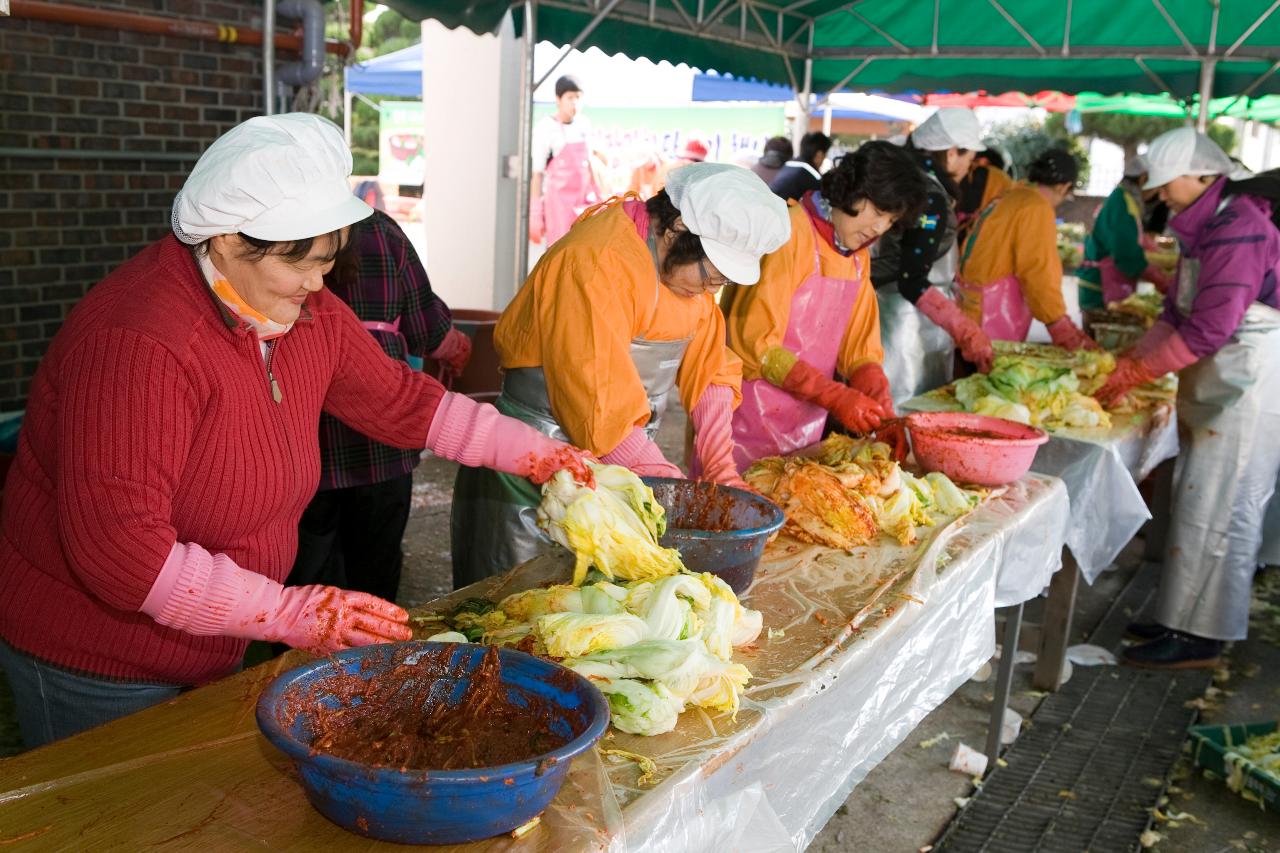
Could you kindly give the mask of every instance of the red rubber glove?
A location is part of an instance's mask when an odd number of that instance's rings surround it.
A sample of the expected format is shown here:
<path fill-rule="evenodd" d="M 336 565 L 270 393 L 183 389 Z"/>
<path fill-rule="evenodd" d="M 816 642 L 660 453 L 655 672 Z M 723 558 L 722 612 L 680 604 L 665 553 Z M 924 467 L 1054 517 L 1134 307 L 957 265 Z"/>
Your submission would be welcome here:
<path fill-rule="evenodd" d="M 694 455 L 701 467 L 700 480 L 737 488 L 749 488 L 742 479 L 733 458 L 732 417 L 734 393 L 731 387 L 720 385 L 712 385 L 707 388 L 690 414 L 694 427 Z"/>
<path fill-rule="evenodd" d="M 523 422 L 502 415 L 491 405 L 478 403 L 465 396 L 450 392 L 442 399 L 430 425 L 426 448 L 436 455 L 472 467 L 484 467 L 527 478 L 536 484 L 546 483 L 560 469 L 569 469 L 579 483 L 594 484 L 594 477 L 586 462 L 592 458 L 589 453 L 546 436 Z"/>
<path fill-rule="evenodd" d="M 440 345 L 429 356 L 440 362 L 446 379 L 455 379 L 463 372 L 469 361 L 472 351 L 472 343 L 469 337 L 455 328 L 450 328 Z"/>
<path fill-rule="evenodd" d="M 1065 349 L 1072 351 L 1083 349 L 1096 350 L 1102 349 L 1097 343 L 1074 324 L 1069 315 L 1065 315 L 1047 326 L 1051 338 L 1054 344 Z"/>
<path fill-rule="evenodd" d="M 1156 287 L 1157 291 L 1163 294 L 1167 293 L 1171 283 L 1171 278 L 1163 269 L 1154 265 L 1150 265 L 1141 273 L 1141 278 L 1151 282 Z"/>
<path fill-rule="evenodd" d="M 858 367 L 849 378 L 848 385 L 874 399 L 879 403 L 887 418 L 894 421 L 887 426 L 883 426 L 875 432 L 874 439 L 889 444 L 895 460 L 900 462 L 906 459 L 909 452 L 909 445 L 904 423 L 896 417 L 889 381 L 881 365 L 873 362 L 869 362 Z"/>
<path fill-rule="evenodd" d="M 875 430 L 887 415 L 876 400 L 862 392 L 834 381 L 803 360 L 797 360 L 785 377 L 782 388 L 797 397 L 820 406 L 831 412 L 843 426 L 854 432 L 866 434 Z"/>
<path fill-rule="evenodd" d="M 212 554 L 194 543 L 175 543 L 140 609 L 162 625 L 197 635 L 213 635 L 280 642 L 317 654 L 326 654 L 346 648 L 413 639 L 406 612 L 395 604 L 365 593 L 348 591 L 330 586 L 285 587 L 265 576 L 239 567 L 226 554 Z"/>
<path fill-rule="evenodd" d="M 545 236 L 545 218 L 542 198 L 532 198 L 530 204 L 529 229 L 529 241 L 536 244 L 542 243 Z"/>
<path fill-rule="evenodd" d="M 659 447 L 648 437 L 643 428 L 635 427 L 630 434 L 611 451 L 600 458 L 603 462 L 628 468 L 640 476 L 666 477 L 684 479 L 685 475 L 679 468 L 667 460 Z"/>
<path fill-rule="evenodd" d="M 1168 373 L 1177 371 L 1197 361 L 1198 357 L 1190 351 L 1181 335 L 1167 323 L 1157 323 L 1138 343 L 1131 352 L 1118 360 L 1116 369 L 1095 396 L 1104 407 L 1114 406 L 1121 398 L 1135 388 L 1149 383 Z"/>
<path fill-rule="evenodd" d="M 975 365 L 980 372 L 989 373 L 994 357 L 994 352 L 990 339 L 977 323 L 970 318 L 938 287 L 930 287 L 916 303 L 916 307 L 937 325 L 948 332 L 966 360 Z"/>

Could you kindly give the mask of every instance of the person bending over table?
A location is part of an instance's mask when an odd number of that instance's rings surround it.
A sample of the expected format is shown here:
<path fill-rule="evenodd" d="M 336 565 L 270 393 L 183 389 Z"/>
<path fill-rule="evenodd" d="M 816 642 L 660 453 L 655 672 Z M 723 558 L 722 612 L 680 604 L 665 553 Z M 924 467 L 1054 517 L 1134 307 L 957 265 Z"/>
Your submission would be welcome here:
<path fill-rule="evenodd" d="M 914 217 L 926 201 L 927 186 L 924 174 L 909 153 L 891 143 L 872 141 L 843 158 L 823 177 L 822 188 L 789 205 L 790 237 L 785 245 L 765 257 L 758 286 L 728 288 L 721 302 L 727 317 L 729 346 L 744 363 L 743 402 L 733 416 L 734 460 L 740 469 L 763 457 L 796 451 L 820 441 L 829 413 L 850 432 L 870 433 L 895 414 L 889 383 L 884 373 L 877 300 L 870 279 L 869 247 L 897 222 Z M 905 455 L 905 437 L 899 428 L 886 437 Z"/>
<path fill-rule="evenodd" d="M 1280 237 L 1272 222 L 1268 200 L 1237 190 L 1228 179 L 1234 164 L 1214 142 L 1190 128 L 1178 128 L 1155 139 L 1146 155 L 1150 167 L 1145 189 L 1156 189 L 1175 215 L 1168 222 L 1183 251 L 1160 320 L 1125 354 L 1097 396 L 1104 405 L 1113 405 L 1132 389 L 1173 371 L 1179 373 L 1177 412 L 1182 440 L 1173 492 L 1171 521 L 1153 621 L 1131 624 L 1129 634 L 1145 643 L 1127 649 L 1123 659 L 1134 665 L 1163 668 L 1216 667 L 1223 642 L 1246 638 L 1252 582 L 1263 537 L 1264 517 L 1280 471 L 1280 444 L 1274 432 L 1280 420 Z"/>
<path fill-rule="evenodd" d="M 698 162 L 672 171 L 665 189 L 646 202 L 618 197 L 585 212 L 569 233 L 543 256 L 497 324 L 494 340 L 505 376 L 497 408 L 547 434 L 580 445 L 609 463 L 625 466 L 642 475 L 682 477 L 680 469 L 668 462 L 654 440 L 670 395 L 676 390 L 694 426 L 693 474 L 701 479 L 732 485 L 742 484 L 732 456 L 731 413 L 740 398 L 741 364 L 725 345 L 724 322 L 713 295 L 728 282 L 751 284 L 760 277 L 760 257 L 783 244 L 791 231 L 785 205 L 751 171 L 736 166 Z M 553 547 L 535 522 L 539 491 L 518 478 L 463 467 L 455 484 L 452 515 L 453 571 L 455 588 L 509 569 Z"/>
<path fill-rule="evenodd" d="M 372 211 L 350 192 L 351 155 L 337 126 L 315 115 L 297 113 L 250 119 L 224 134 L 203 153 L 174 202 L 171 234 L 148 246 L 98 284 L 71 312 L 37 371 L 0 521 L 0 659 L 13 691 L 25 745 L 34 747 L 166 700 L 183 690 L 236 672 L 250 640 L 276 641 L 317 653 L 412 637 L 404 610 L 378 597 L 328 586 L 281 586 L 294 561 L 299 519 L 319 480 L 318 423 L 325 411 L 381 442 L 543 481 L 567 465 L 586 478 L 583 453 L 445 389 L 434 380 L 387 356 L 345 303 L 323 289 L 323 278 L 346 246 L 350 227 Z"/>
<path fill-rule="evenodd" d="M 1014 186 L 980 214 L 962 250 L 957 284 L 957 301 L 968 318 L 978 324 L 986 341 L 974 339 L 961 348 L 963 356 L 985 373 L 993 358 L 990 340 L 1025 341 L 1033 319 L 1044 322 L 1055 345 L 1071 350 L 1097 348 L 1097 344 L 1074 324 L 1067 311 L 1062 292 L 1062 266 L 1057 250 L 1055 209 L 1072 194 L 1080 170 L 1072 154 L 1053 148 L 1037 157 L 1028 171 L 1028 182 Z"/>

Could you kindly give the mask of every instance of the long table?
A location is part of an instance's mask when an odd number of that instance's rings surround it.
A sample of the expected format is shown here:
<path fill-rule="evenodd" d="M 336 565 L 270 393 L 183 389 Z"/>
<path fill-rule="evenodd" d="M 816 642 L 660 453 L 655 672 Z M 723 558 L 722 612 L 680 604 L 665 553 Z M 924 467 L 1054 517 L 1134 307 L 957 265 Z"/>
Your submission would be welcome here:
<path fill-rule="evenodd" d="M 1040 588 L 1059 563 L 1067 492 L 1058 479 L 1030 474 L 962 519 L 927 529 L 913 547 L 886 543 L 844 553 L 780 538 L 768 548 L 747 603 L 763 611 L 766 630 L 755 645 L 738 653 L 755 675 L 737 719 L 688 710 L 673 733 L 647 739 L 614 732 L 601 746 L 651 756 L 659 767 L 659 784 L 641 787 L 636 765 L 592 753 L 576 761 L 566 784 L 536 830 L 517 841 L 504 836 L 451 850 L 792 850 L 806 845 L 870 769 L 993 654 L 997 588 Z M 253 711 L 258 694 L 272 677 L 306 658 L 294 652 L 164 704 L 42 749 L 0 762 L 0 845 L 33 850 L 105 847 L 192 849 L 403 849 L 352 835 L 329 823 L 308 805 L 289 761 L 257 732 Z M 442 610 L 463 596 L 496 597 L 567 575 L 568 565 L 545 558 L 427 606 Z"/>
<path fill-rule="evenodd" d="M 1137 486 L 1163 463 L 1177 455 L 1179 446 L 1175 412 L 1172 401 L 1158 403 L 1130 415 L 1113 415 L 1113 426 L 1107 429 L 1061 430 L 1051 433 L 1049 442 L 1040 448 L 1031 470 L 1063 479 L 1070 497 L 1070 514 L 1066 534 L 1063 567 L 1050 584 L 1038 649 L 1034 683 L 1040 689 L 1056 689 L 1062 682 L 1078 584 L 1082 578 L 1090 584 L 1113 563 L 1125 546 L 1152 516 Z M 952 411 L 956 407 L 927 394 L 903 404 L 909 411 Z M 1016 648 L 1021 624 L 1021 607 L 1016 605 L 1006 612 L 1005 648 Z"/>

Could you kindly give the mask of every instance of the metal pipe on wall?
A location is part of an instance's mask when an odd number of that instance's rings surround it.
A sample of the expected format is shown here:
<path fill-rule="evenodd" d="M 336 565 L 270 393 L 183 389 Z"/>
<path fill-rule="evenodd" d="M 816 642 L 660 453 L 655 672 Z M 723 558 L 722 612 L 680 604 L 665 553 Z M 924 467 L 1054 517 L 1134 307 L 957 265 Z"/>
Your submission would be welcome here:
<path fill-rule="evenodd" d="M 1206 59 L 1201 61 L 1201 70 L 1199 92 L 1199 110 L 1196 123 L 1197 131 L 1205 134 L 1209 120 L 1214 79 L 1214 75 L 1217 59 Z"/>
<path fill-rule="evenodd" d="M 44 2 L 40 0 L 11 0 L 10 13 L 13 18 L 155 34 L 176 37 L 256 46 L 263 43 L 263 31 L 212 22 L 139 14 Z M 302 38 L 295 34 L 275 34 L 274 46 L 281 50 L 300 52 L 302 48 Z M 353 15 L 351 45 L 359 46 L 361 33 L 356 12 L 363 7 L 361 0 L 353 0 L 351 6 Z M 345 42 L 330 40 L 324 44 L 327 52 L 345 56 L 354 49 Z"/>

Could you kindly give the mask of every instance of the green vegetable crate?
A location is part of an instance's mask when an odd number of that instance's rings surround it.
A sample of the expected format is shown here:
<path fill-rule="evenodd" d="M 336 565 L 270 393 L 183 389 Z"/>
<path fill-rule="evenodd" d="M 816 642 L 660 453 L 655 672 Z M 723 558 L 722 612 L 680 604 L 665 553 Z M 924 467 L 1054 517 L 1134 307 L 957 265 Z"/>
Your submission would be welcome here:
<path fill-rule="evenodd" d="M 1249 724 L 1192 726 L 1189 731 L 1193 760 L 1196 765 L 1222 777 L 1231 789 L 1257 802 L 1264 811 L 1280 814 L 1280 779 L 1236 750 L 1250 738 L 1275 734 L 1280 722 L 1272 721 Z"/>

